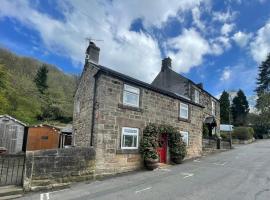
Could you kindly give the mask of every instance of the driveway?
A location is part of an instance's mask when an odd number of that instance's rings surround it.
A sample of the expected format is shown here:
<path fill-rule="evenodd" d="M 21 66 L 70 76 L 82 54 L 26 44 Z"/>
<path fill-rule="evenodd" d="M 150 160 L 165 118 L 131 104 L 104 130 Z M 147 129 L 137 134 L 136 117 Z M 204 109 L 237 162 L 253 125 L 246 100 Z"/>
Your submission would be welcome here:
<path fill-rule="evenodd" d="M 64 200 L 78 199 L 89 200 L 134 200 L 132 199 L 141 200 L 147 199 L 164 200 L 170 199 L 177 200 L 239 200 L 270 200 L 270 140 L 262 140 L 252 144 L 239 146 L 232 150 L 212 155 L 191 161 L 188 161 L 180 165 L 171 166 L 153 171 L 142 171 L 129 174 L 100 181 L 96 181 L 89 183 L 81 183 L 73 185 L 71 188 L 60 191 L 45 193 L 36 193 L 28 194 L 20 199 Z"/>

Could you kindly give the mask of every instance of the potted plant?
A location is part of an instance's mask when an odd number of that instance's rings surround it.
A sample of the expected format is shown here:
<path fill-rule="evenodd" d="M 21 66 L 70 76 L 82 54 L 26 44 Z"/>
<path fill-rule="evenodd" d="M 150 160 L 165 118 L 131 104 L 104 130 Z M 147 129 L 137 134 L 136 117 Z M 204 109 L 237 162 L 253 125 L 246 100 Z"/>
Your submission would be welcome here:
<path fill-rule="evenodd" d="M 150 124 L 144 129 L 143 134 L 143 136 L 141 140 L 140 147 L 140 151 L 144 160 L 144 163 L 147 169 L 152 170 L 156 169 L 159 166 L 158 161 L 159 163 L 157 150 L 158 144 L 158 127 L 154 124 Z"/>
<path fill-rule="evenodd" d="M 176 132 L 172 133 L 171 133 L 169 138 L 170 152 L 170 156 L 172 161 L 177 164 L 181 164 L 183 160 L 187 153 L 186 146 L 185 142 L 182 139 L 182 137 L 180 133 Z"/>

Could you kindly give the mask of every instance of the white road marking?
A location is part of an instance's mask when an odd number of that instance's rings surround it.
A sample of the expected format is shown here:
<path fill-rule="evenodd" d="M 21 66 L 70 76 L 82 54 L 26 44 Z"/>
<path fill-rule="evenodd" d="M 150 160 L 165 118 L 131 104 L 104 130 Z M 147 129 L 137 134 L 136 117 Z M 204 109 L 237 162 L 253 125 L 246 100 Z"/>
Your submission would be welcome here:
<path fill-rule="evenodd" d="M 152 187 L 148 187 L 137 191 L 135 191 L 136 194 L 144 191 L 152 189 Z"/>
<path fill-rule="evenodd" d="M 185 176 L 183 177 L 184 179 L 190 177 L 191 177 L 195 174 L 189 173 L 180 173 Z"/>
<path fill-rule="evenodd" d="M 49 200 L 50 198 L 49 193 L 44 193 L 40 194 L 40 200 Z M 45 199 L 43 198 L 46 197 Z"/>
<path fill-rule="evenodd" d="M 158 170 L 164 171 L 168 171 L 168 172 L 172 170 L 165 168 L 161 168 Z"/>
<path fill-rule="evenodd" d="M 220 166 L 224 166 L 227 162 L 222 162 L 224 163 L 212 163 L 212 164 Z"/>
<path fill-rule="evenodd" d="M 57 190 L 55 191 L 49 192 L 47 193 L 51 194 L 63 191 L 68 190 L 69 190 L 68 187 L 67 189 Z"/>
<path fill-rule="evenodd" d="M 195 162 L 202 162 L 198 159 L 194 159 L 196 160 L 192 160 Z"/>

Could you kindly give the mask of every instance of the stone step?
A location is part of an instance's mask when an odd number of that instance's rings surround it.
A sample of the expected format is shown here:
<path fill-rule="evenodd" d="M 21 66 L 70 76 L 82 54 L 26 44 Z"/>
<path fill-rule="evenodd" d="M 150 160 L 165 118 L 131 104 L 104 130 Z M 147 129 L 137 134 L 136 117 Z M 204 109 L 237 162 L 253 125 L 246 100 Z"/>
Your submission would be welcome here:
<path fill-rule="evenodd" d="M 18 194 L 16 195 L 12 195 L 0 197 L 0 200 L 7 200 L 19 198 L 23 196 L 22 194 Z"/>
<path fill-rule="evenodd" d="M 4 186 L 0 187 L 0 197 L 12 196 L 17 195 L 21 195 L 23 194 L 23 190 L 22 188 L 17 186 L 10 185 L 8 186 Z"/>

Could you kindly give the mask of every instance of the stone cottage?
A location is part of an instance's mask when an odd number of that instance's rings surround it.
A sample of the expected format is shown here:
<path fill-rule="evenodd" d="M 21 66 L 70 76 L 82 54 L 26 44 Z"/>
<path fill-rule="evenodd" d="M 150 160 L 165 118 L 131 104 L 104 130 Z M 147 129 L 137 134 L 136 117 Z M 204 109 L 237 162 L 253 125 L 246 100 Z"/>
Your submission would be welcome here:
<path fill-rule="evenodd" d="M 172 70 L 171 63 L 171 59 L 168 57 L 163 60 L 161 70 L 152 83 L 152 85 L 171 92 L 177 94 L 182 95 L 186 98 L 196 103 L 200 104 L 204 106 L 203 110 L 203 116 L 204 122 L 207 126 L 209 130 L 209 135 L 211 136 L 219 133 L 220 119 L 220 109 L 219 100 L 217 99 L 204 89 L 202 83 L 197 84 L 178 73 Z"/>
<path fill-rule="evenodd" d="M 74 98 L 73 145 L 83 147 L 93 146 L 96 151 L 96 174 L 102 175 L 119 173 L 138 169 L 142 167 L 142 162 L 138 148 L 144 127 L 151 122 L 171 125 L 178 128 L 187 144 L 188 158 L 200 156 L 202 151 L 202 125 L 208 112 L 211 117 L 211 108 L 219 117 L 219 105 L 217 100 L 199 86 L 190 81 L 186 93 L 184 93 L 176 87 L 171 86 L 175 83 L 167 84 L 165 88 L 162 85 L 163 78 L 162 77 L 163 69 L 171 69 L 170 64 L 170 59 L 163 60 L 161 72 L 152 84 L 148 84 L 100 65 L 98 63 L 100 49 L 91 41 L 86 51 L 85 66 L 81 76 L 80 82 Z M 169 162 L 169 155 L 166 143 L 168 142 L 163 140 L 162 150 L 160 152 L 165 153 L 165 157 L 161 162 Z M 199 92 L 199 102 L 195 100 L 198 96 L 193 98 L 193 90 Z M 212 109 L 212 99 L 215 103 Z M 175 78 L 177 85 L 179 80 Z"/>

